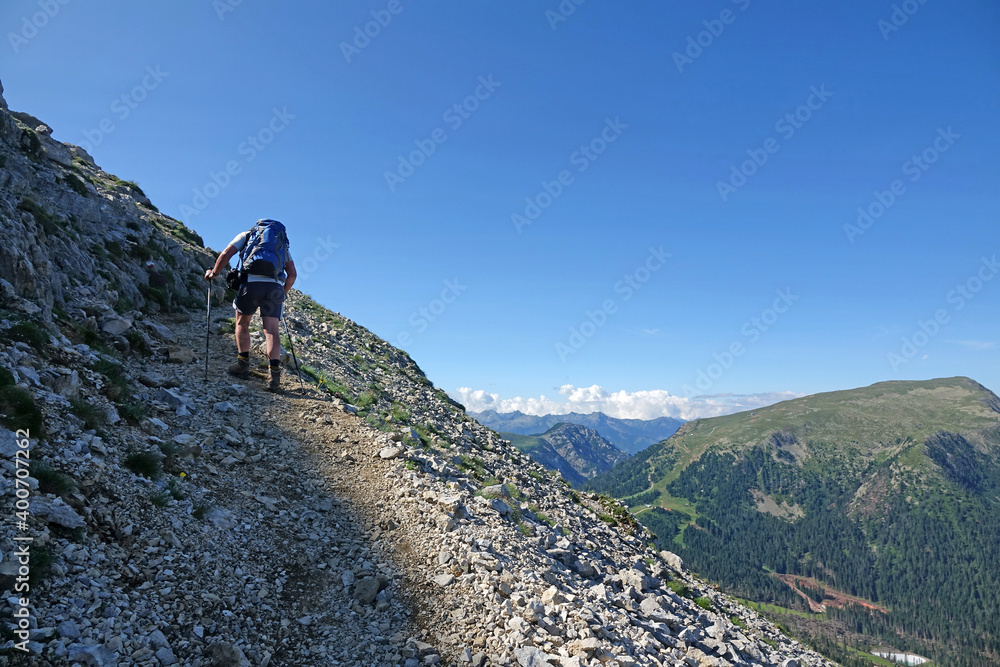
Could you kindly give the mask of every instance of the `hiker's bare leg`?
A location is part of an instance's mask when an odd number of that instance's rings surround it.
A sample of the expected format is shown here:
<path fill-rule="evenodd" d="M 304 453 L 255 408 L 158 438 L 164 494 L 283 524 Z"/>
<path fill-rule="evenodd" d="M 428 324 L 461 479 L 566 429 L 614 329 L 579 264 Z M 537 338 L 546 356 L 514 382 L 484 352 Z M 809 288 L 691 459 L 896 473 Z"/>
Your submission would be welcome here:
<path fill-rule="evenodd" d="M 263 317 L 262 320 L 266 339 L 267 353 L 269 360 L 275 360 L 279 358 L 280 354 L 279 319 L 275 317 Z"/>
<path fill-rule="evenodd" d="M 235 333 L 238 353 L 250 352 L 250 334 L 249 330 L 250 322 L 252 318 L 252 314 L 243 314 L 236 310 L 236 316 Z"/>

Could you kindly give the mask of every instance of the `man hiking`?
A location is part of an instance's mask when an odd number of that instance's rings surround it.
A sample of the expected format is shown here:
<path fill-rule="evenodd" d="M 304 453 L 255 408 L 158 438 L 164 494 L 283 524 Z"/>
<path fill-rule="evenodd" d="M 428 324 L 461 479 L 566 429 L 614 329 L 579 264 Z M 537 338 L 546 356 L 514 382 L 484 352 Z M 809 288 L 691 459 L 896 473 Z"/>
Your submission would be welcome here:
<path fill-rule="evenodd" d="M 259 307 L 266 339 L 266 349 L 269 360 L 269 377 L 267 389 L 273 392 L 279 391 L 281 370 L 279 357 L 280 353 L 279 322 L 285 297 L 291 289 L 297 274 L 289 250 L 289 245 L 284 225 L 276 220 L 260 219 L 252 229 L 237 235 L 218 257 L 213 268 L 206 271 L 203 278 L 209 281 L 218 275 L 234 255 L 239 254 L 240 285 L 233 303 L 236 314 L 235 330 L 238 356 L 236 362 L 228 368 L 229 373 L 242 379 L 248 379 L 250 375 L 250 339 L 249 324 L 254 313 Z"/>

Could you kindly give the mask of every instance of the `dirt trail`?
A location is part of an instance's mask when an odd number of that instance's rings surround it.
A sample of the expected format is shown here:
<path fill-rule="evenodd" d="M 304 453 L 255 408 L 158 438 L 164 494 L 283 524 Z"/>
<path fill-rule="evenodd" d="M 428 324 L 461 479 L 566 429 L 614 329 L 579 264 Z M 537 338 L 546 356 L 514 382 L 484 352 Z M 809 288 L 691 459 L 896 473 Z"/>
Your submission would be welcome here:
<path fill-rule="evenodd" d="M 301 387 L 292 369 L 285 369 L 282 394 L 265 392 L 266 373 L 255 369 L 250 380 L 238 381 L 225 372 L 236 354 L 232 335 L 210 335 L 209 383 L 205 383 L 202 363 L 172 367 L 183 389 L 194 395 L 203 392 L 212 401 L 228 401 L 235 409 L 214 426 L 258 434 L 243 452 L 217 441 L 218 451 L 205 450 L 200 457 L 208 468 L 213 507 L 230 513 L 243 528 L 249 527 L 252 537 L 232 544 L 219 539 L 214 545 L 262 581 L 280 581 L 280 595 L 274 605 L 282 628 L 257 629 L 257 641 L 278 640 L 271 664 L 301 665 L 306 664 L 398 664 L 406 641 L 421 633 L 412 628 L 410 607 L 402 586 L 403 576 L 390 555 L 398 550 L 386 542 L 385 526 L 378 526 L 378 488 L 385 485 L 385 465 L 372 455 L 380 445 L 376 433 L 364 422 L 335 408 L 328 395 L 306 381 Z M 167 322 L 184 345 L 205 351 L 205 319 L 194 316 L 186 322 Z M 377 577 L 385 590 L 376 606 L 357 600 L 357 582 L 368 576 Z M 243 454 L 248 456 L 223 468 L 221 460 Z M 227 316 L 214 311 L 213 318 Z"/>

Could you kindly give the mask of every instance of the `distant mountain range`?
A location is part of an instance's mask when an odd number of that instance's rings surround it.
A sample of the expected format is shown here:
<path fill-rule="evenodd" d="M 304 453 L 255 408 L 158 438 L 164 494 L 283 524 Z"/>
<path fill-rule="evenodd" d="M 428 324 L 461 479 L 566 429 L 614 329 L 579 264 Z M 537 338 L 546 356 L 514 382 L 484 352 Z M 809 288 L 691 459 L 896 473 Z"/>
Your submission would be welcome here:
<path fill-rule="evenodd" d="M 536 435 L 544 433 L 559 423 L 575 424 L 592 429 L 619 449 L 629 454 L 634 454 L 672 435 L 680 428 L 685 421 L 673 418 L 664 417 L 648 420 L 614 418 L 600 412 L 586 414 L 572 413 L 556 415 L 552 414 L 540 416 L 528 415 L 518 411 L 507 413 L 499 413 L 493 410 L 488 410 L 483 412 L 469 414 L 482 424 L 497 431 L 525 435 Z"/>
<path fill-rule="evenodd" d="M 934 658 L 936 664 L 975 667 L 1000 664 L 1000 616 L 995 609 L 1000 582 L 1000 398 L 968 377 L 916 382 L 885 382 L 859 389 L 813 395 L 738 414 L 687 422 L 669 439 L 652 446 L 586 483 L 585 489 L 609 493 L 640 509 L 635 516 L 657 534 L 660 546 L 678 553 L 694 571 L 725 586 L 730 593 L 788 607 L 821 606 L 825 611 L 802 622 L 802 615 L 782 617 L 812 636 L 827 634 L 816 641 L 836 646 L 844 629 Z"/>
<path fill-rule="evenodd" d="M 582 484 L 588 479 L 608 470 L 618 463 L 627 459 L 629 455 L 616 447 L 594 430 L 583 426 L 563 422 L 555 425 L 544 433 L 539 435 L 524 435 L 508 432 L 500 432 L 501 436 L 511 441 L 513 445 L 539 463 L 550 469 L 559 471 L 565 479 L 575 486 Z"/>

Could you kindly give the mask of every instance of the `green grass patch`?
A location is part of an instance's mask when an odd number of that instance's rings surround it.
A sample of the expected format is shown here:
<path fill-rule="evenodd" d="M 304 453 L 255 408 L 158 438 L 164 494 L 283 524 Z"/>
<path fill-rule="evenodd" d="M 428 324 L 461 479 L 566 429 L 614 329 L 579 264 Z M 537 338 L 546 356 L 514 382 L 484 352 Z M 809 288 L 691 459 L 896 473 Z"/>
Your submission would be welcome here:
<path fill-rule="evenodd" d="M 410 412 L 402 405 L 397 403 L 392 406 L 391 411 L 391 415 L 394 421 L 405 424 L 410 420 Z"/>
<path fill-rule="evenodd" d="M 18 210 L 30 213 L 47 234 L 52 235 L 59 231 L 61 227 L 53 217 L 40 205 L 32 199 L 26 197 L 21 200 L 17 207 Z"/>
<path fill-rule="evenodd" d="M 637 529 L 639 525 L 634 516 L 622 505 L 618 501 L 606 494 L 598 494 L 597 501 L 605 510 L 605 512 L 598 512 L 598 517 L 602 520 L 612 525 L 618 525 L 631 531 Z"/>
<path fill-rule="evenodd" d="M 21 342 L 26 344 L 38 353 L 44 353 L 49 342 L 49 333 L 35 322 L 26 320 L 18 322 L 3 332 L 3 337 L 13 342 Z"/>
<path fill-rule="evenodd" d="M 108 399 L 116 403 L 122 403 L 133 394 L 133 386 L 122 365 L 117 362 L 107 358 L 100 358 L 91 368 L 102 375 L 105 381 L 103 392 Z"/>
<path fill-rule="evenodd" d="M 147 451 L 145 452 L 133 452 L 127 456 L 124 463 L 125 467 L 134 473 L 152 479 L 157 479 L 162 473 L 162 464 L 161 459 L 152 452 Z"/>
<path fill-rule="evenodd" d="M 83 197 L 89 197 L 90 193 L 84 182 L 77 176 L 71 173 L 67 173 L 64 178 L 64 182 L 76 193 Z"/>
<path fill-rule="evenodd" d="M 548 525 L 553 528 L 557 523 L 550 517 L 542 512 L 534 512 L 539 521 Z"/>
<path fill-rule="evenodd" d="M 203 501 L 194 504 L 192 512 L 193 517 L 198 520 L 202 520 L 212 508 L 211 504 Z"/>
<path fill-rule="evenodd" d="M 180 501 L 185 499 L 186 495 L 183 490 L 180 482 L 176 479 L 171 479 L 168 483 L 166 490 L 174 500 Z"/>
<path fill-rule="evenodd" d="M 74 489 L 75 484 L 72 478 L 68 475 L 52 468 L 46 464 L 33 461 L 30 466 L 30 475 L 38 481 L 40 491 L 44 493 L 49 493 L 60 496 L 66 495 Z"/>
<path fill-rule="evenodd" d="M 690 589 L 682 581 L 676 580 L 667 581 L 667 587 L 679 596 L 690 598 L 692 594 Z"/>
<path fill-rule="evenodd" d="M 43 413 L 36 405 L 31 394 L 22 388 L 8 385 L 0 388 L 0 421 L 4 426 L 13 431 L 21 429 L 28 429 L 33 438 L 43 436 Z"/>
<path fill-rule="evenodd" d="M 510 495 L 515 501 L 522 502 L 526 500 L 527 496 L 517 488 L 515 484 L 509 482 L 506 486 Z"/>
<path fill-rule="evenodd" d="M 107 418 L 106 413 L 84 398 L 79 397 L 69 398 L 72 413 L 84 422 L 84 428 L 87 430 L 96 430 L 101 428 L 105 425 Z"/>
<path fill-rule="evenodd" d="M 133 328 L 125 332 L 124 336 L 129 343 L 131 350 L 145 357 L 152 355 L 152 350 L 141 332 Z M 121 310 L 130 310 L 130 307 L 124 308 Z"/>
<path fill-rule="evenodd" d="M 133 424 L 139 424 L 148 414 L 148 406 L 140 402 L 137 401 L 133 402 L 126 402 L 117 407 L 120 416 Z"/>
<path fill-rule="evenodd" d="M 55 561 L 55 557 L 47 545 L 38 547 L 29 546 L 30 569 L 28 580 L 30 586 L 35 586 L 50 572 L 51 568 Z"/>
<path fill-rule="evenodd" d="M 137 183 L 133 181 L 116 178 L 114 182 L 116 186 L 122 186 L 127 188 L 138 194 L 143 197 L 147 197 L 143 191 Z"/>
<path fill-rule="evenodd" d="M 355 398 L 349 388 L 345 385 L 329 377 L 324 372 L 307 365 L 300 365 L 301 372 L 314 381 L 322 389 L 348 403 L 355 404 Z"/>
<path fill-rule="evenodd" d="M 32 158 L 36 157 L 41 149 L 41 142 L 36 133 L 31 129 L 23 129 L 23 138 L 20 144 L 21 150 Z"/>
<path fill-rule="evenodd" d="M 702 596 L 701 597 L 695 598 L 694 601 L 698 606 L 706 610 L 713 610 L 713 606 L 711 601 L 708 597 Z"/>
<path fill-rule="evenodd" d="M 768 615 L 787 615 L 810 619 L 823 619 L 828 616 L 824 613 L 816 613 L 791 609 L 777 605 L 765 603 L 761 603 L 744 599 L 736 598 L 744 605 L 761 613 Z"/>
<path fill-rule="evenodd" d="M 170 492 L 166 490 L 158 490 L 150 493 L 149 499 L 153 505 L 161 508 L 167 506 L 173 498 Z"/>

